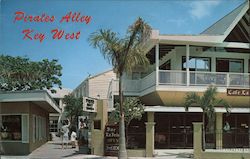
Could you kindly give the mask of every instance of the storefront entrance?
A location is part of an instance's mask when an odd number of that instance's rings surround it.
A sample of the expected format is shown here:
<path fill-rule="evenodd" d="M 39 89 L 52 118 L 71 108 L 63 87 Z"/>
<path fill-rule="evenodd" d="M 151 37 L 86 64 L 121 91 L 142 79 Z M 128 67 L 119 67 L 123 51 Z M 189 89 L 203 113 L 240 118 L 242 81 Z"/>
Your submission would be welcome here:
<path fill-rule="evenodd" d="M 201 122 L 202 120 L 202 113 L 155 113 L 155 149 L 177 148 L 192 148 L 193 146 L 193 126 L 192 122 Z"/>
<path fill-rule="evenodd" d="M 233 113 L 228 116 L 225 114 L 223 114 L 223 126 L 224 124 L 223 131 L 223 148 L 249 148 L 250 144 L 249 139 L 250 141 L 250 133 L 249 129 L 250 121 L 250 115 L 248 114 L 233 114 Z"/>

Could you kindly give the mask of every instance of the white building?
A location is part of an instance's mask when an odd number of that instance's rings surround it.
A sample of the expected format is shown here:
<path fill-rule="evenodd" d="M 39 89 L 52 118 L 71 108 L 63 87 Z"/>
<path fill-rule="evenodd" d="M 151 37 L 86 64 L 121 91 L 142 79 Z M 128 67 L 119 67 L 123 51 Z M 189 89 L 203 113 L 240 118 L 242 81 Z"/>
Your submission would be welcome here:
<path fill-rule="evenodd" d="M 51 96 L 56 102 L 58 105 L 60 109 L 61 113 L 50 113 L 49 116 L 49 122 L 50 122 L 49 124 L 50 132 L 57 132 L 58 128 L 58 122 L 60 121 L 60 117 L 62 113 L 64 110 L 64 108 L 63 99 L 65 95 L 69 95 L 72 91 L 71 89 L 66 88 L 58 89 L 60 88 L 55 88 L 56 92 L 57 93 L 52 93 L 49 91 L 48 91 Z"/>
<path fill-rule="evenodd" d="M 230 116 L 228 116 L 225 109 L 219 105 L 215 108 L 216 119 L 214 125 L 215 134 L 207 135 L 207 139 L 206 144 L 211 148 L 215 148 L 250 147 L 250 140 L 249 136 L 250 132 L 250 99 L 249 97 L 250 91 L 250 18 L 249 1 L 246 1 L 198 35 L 173 35 L 163 34 L 157 30 L 153 30 L 150 38 L 145 41 L 145 48 L 150 64 L 149 68 L 141 69 L 134 68 L 132 74 L 123 79 L 123 88 L 125 96 L 138 96 L 145 105 L 145 117 L 139 122 L 135 123 L 131 123 L 128 134 L 133 140 L 134 147 L 145 148 L 146 152 L 146 156 L 153 156 L 154 149 L 181 148 L 193 148 L 193 127 L 192 122 L 201 121 L 202 109 L 198 106 L 192 106 L 187 113 L 184 107 L 185 98 L 188 92 L 196 92 L 201 96 L 210 84 L 217 86 L 218 90 L 217 97 L 226 100 L 232 107 Z M 113 96 L 118 95 L 118 81 L 112 81 L 110 89 L 110 100 L 114 101 Z M 223 126 L 228 122 L 232 129 L 230 133 L 223 131 Z"/>
<path fill-rule="evenodd" d="M 108 91 L 110 83 L 110 81 L 116 79 L 116 74 L 112 71 L 114 70 L 109 70 L 104 72 L 103 72 L 96 75 L 87 77 L 82 83 L 73 90 L 72 94 L 76 97 L 87 97 L 99 99 L 107 99 L 108 97 Z"/>

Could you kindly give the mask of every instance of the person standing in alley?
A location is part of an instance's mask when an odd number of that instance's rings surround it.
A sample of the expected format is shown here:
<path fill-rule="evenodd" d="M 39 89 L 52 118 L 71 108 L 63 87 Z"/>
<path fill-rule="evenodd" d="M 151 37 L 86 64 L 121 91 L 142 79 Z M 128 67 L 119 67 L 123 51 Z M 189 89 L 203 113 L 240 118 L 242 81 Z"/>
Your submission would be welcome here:
<path fill-rule="evenodd" d="M 76 131 L 76 127 L 74 126 L 72 126 L 71 133 L 71 137 L 70 137 L 72 148 L 76 148 L 76 144 L 77 140 L 76 141 L 77 136 Z"/>
<path fill-rule="evenodd" d="M 84 128 L 86 125 L 84 122 L 83 118 L 80 118 L 79 128 L 78 133 L 78 140 L 79 144 L 77 145 L 82 146 L 84 143 Z"/>
<path fill-rule="evenodd" d="M 66 148 L 67 148 L 69 140 L 69 131 L 70 121 L 68 118 L 66 122 L 65 120 L 64 123 L 61 129 L 62 135 L 62 149 L 64 149 L 64 144 L 66 144 Z"/>

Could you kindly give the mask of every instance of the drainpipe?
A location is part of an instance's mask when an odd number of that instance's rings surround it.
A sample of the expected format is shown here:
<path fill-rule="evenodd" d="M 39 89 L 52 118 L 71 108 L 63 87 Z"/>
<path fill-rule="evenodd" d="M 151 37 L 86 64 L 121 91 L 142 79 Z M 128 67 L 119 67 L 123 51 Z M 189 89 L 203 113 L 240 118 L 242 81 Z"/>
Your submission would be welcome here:
<path fill-rule="evenodd" d="M 155 59 L 156 73 L 156 86 L 160 85 L 159 84 L 159 43 L 156 44 L 155 53 Z"/>
<path fill-rule="evenodd" d="M 190 84 L 190 77 L 189 66 L 189 62 L 190 48 L 188 44 L 186 46 L 186 80 L 187 78 L 186 85 L 189 86 Z"/>

